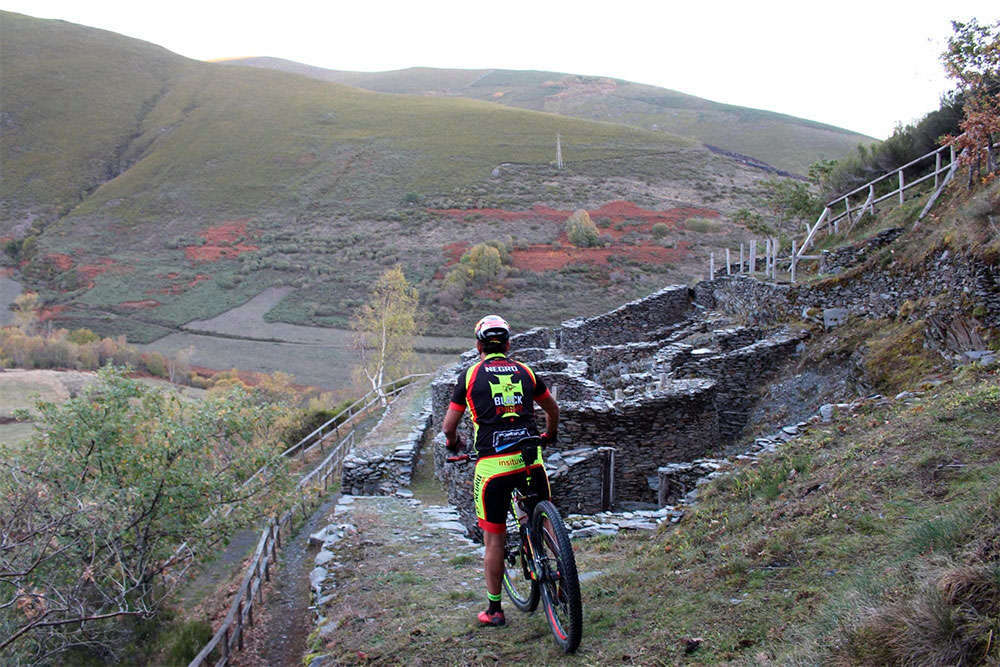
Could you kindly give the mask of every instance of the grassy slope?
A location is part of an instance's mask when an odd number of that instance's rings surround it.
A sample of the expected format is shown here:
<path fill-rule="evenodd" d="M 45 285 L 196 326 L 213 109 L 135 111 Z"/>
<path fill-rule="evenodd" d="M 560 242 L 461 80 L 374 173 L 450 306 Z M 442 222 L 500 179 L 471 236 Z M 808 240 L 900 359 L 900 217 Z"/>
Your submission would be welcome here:
<path fill-rule="evenodd" d="M 594 636 L 606 633 L 601 650 L 641 658 L 661 653 L 681 660 L 679 641 L 682 636 L 704 637 L 706 643 L 688 659 L 695 663 L 738 659 L 815 664 L 829 660 L 886 664 L 886 636 L 864 636 L 871 611 L 907 602 L 943 572 L 963 565 L 993 572 L 995 590 L 1000 593 L 1000 493 L 996 481 L 1000 468 L 1000 444 L 996 434 L 1000 387 L 997 375 L 935 392 L 911 405 L 868 406 L 827 426 L 818 427 L 780 452 L 706 487 L 701 504 L 675 529 L 650 539 L 620 540 L 597 549 L 606 551 L 597 562 L 625 561 L 630 565 L 604 580 L 593 604 L 600 605 Z M 986 654 L 986 632 L 972 640 L 958 631 L 947 641 L 973 644 L 969 657 L 980 659 Z M 984 623 L 1000 624 L 1000 605 L 983 607 Z M 632 631 L 644 634 L 640 647 L 628 640 Z M 626 602 L 620 607 L 600 604 L 613 598 Z M 947 622 L 927 631 L 947 634 Z M 934 645 L 936 637 L 924 636 L 923 641 Z M 922 643 L 914 637 L 908 649 Z M 995 644 L 990 655 L 1000 657 Z"/>
<path fill-rule="evenodd" d="M 0 134 L 0 156 L 5 171 L 0 190 L 1 212 L 7 223 L 24 210 L 50 215 L 76 203 L 115 170 L 120 148 L 128 142 L 146 105 L 150 104 L 185 60 L 161 48 L 104 31 L 86 28 L 59 21 L 46 21 L 0 11 L 0 58 L 3 64 L 0 88 L 3 128 Z"/>
<path fill-rule="evenodd" d="M 73 217 L 98 213 L 127 222 L 182 214 L 240 216 L 293 205 L 330 203 L 347 197 L 384 201 L 411 190 L 444 189 L 469 183 L 500 162 L 546 163 L 552 159 L 554 134 L 560 131 L 582 160 L 677 148 L 686 141 L 617 125 L 591 123 L 542 114 L 531 114 L 465 100 L 445 100 L 384 95 L 253 68 L 236 68 L 186 60 L 155 46 L 102 31 L 2 13 L 4 114 L 9 127 L 3 134 L 5 161 L 4 200 L 14 207 L 23 203 L 20 192 L 27 191 L 35 202 L 50 205 L 73 203 L 107 175 L 118 152 L 139 159 L 123 174 L 104 184 L 73 213 Z M 361 157 L 363 163 L 345 171 L 345 162 Z"/>
<path fill-rule="evenodd" d="M 39 234 L 40 222 L 26 232 L 26 223 L 38 212 L 49 223 L 39 237 L 36 258 L 22 269 L 31 288 L 45 287 L 45 302 L 71 306 L 62 316 L 65 326 L 87 325 L 103 333 L 126 332 L 134 341 L 149 341 L 183 322 L 211 317 L 243 302 L 273 284 L 299 287 L 276 311 L 275 318 L 299 323 L 342 324 L 380 270 L 400 260 L 425 292 L 436 292 L 448 242 L 527 235 L 532 243 L 555 241 L 562 228 L 555 222 L 542 232 L 534 221 L 507 226 L 487 221 L 467 225 L 404 203 L 409 193 L 444 206 L 476 206 L 481 201 L 520 210 L 542 202 L 569 210 L 631 196 L 631 184 L 663 186 L 670 198 L 675 184 L 718 197 L 714 182 L 730 188 L 741 166 L 706 152 L 689 140 L 630 127 L 508 108 L 478 101 L 381 94 L 271 71 L 190 61 L 149 44 L 74 25 L 2 13 L 0 27 L 3 46 L 4 190 L 0 234 Z M 185 248 L 201 245 L 204 229 L 237 219 L 247 223 L 246 244 L 261 248 L 245 258 L 198 262 L 185 255 Z M 583 306 L 591 312 L 658 286 L 632 281 L 613 293 L 592 292 Z M 494 165 L 515 162 L 528 175 L 483 186 Z M 562 134 L 568 169 L 560 174 L 549 168 L 556 133 Z M 541 298 L 553 282 L 543 277 L 519 292 Z M 528 322 L 564 316 L 537 308 L 521 315 Z M 138 312 L 118 304 L 155 299 L 160 305 Z M 644 206 L 662 206 L 659 192 L 645 195 Z M 585 283 L 598 288 L 606 284 L 606 271 Z"/>
<path fill-rule="evenodd" d="M 753 156 L 779 168 L 805 174 L 810 164 L 821 158 L 836 158 L 854 149 L 857 144 L 873 142 L 872 138 L 840 128 L 783 114 L 714 102 L 675 91 L 621 80 L 577 76 L 551 72 L 501 70 L 463 70 L 420 68 L 370 73 L 329 70 L 275 58 L 248 58 L 231 62 L 281 70 L 382 92 L 461 96 L 495 102 L 515 107 L 546 111 L 583 118 L 615 122 L 687 136 L 729 150 Z"/>
<path fill-rule="evenodd" d="M 339 560 L 366 564 L 338 573 L 339 607 L 324 610 L 334 622 L 316 638 L 315 648 L 345 662 L 464 664 L 485 660 L 513 664 L 893 664 L 926 664 L 991 663 L 1000 657 L 1000 645 L 988 639 L 1000 631 L 1000 445 L 996 419 L 1000 411 L 1000 376 L 995 373 L 936 388 L 917 399 L 868 403 L 824 426 L 819 424 L 775 454 L 741 466 L 703 488 L 701 501 L 677 525 L 667 525 L 655 534 L 641 533 L 576 541 L 574 548 L 584 580 L 584 639 L 577 655 L 566 659 L 555 650 L 540 612 L 528 618 L 506 604 L 510 625 L 502 630 L 475 628 L 474 615 L 482 603 L 481 565 L 475 556 L 441 556 L 447 545 L 440 540 L 411 557 L 386 540 L 413 527 L 413 512 L 398 520 L 381 513 L 379 527 L 357 522 L 362 531 L 357 553 L 338 553 Z M 686 637 L 702 640 L 693 652 L 686 653 Z M 400 632 L 401 616 L 410 619 Z"/>

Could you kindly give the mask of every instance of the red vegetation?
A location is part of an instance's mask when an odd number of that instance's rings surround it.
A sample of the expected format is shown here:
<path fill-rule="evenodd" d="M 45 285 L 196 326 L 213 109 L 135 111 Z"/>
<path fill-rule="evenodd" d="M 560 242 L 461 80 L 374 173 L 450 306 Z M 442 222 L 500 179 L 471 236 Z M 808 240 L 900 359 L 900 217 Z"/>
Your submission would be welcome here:
<path fill-rule="evenodd" d="M 176 284 L 163 288 L 151 290 L 147 290 L 146 294 L 161 294 L 165 295 L 172 294 L 180 294 L 195 286 L 201 282 L 211 279 L 212 276 L 208 274 L 197 274 L 193 280 Z M 179 273 L 172 272 L 168 274 L 157 276 L 163 278 L 167 278 L 171 280 L 175 280 L 180 277 Z"/>
<path fill-rule="evenodd" d="M 616 256 L 645 263 L 681 262 L 691 256 L 690 243 L 679 240 L 673 248 L 666 248 L 652 241 L 636 245 L 617 245 L 607 248 L 576 248 L 569 243 L 564 231 L 560 228 L 559 240 L 563 247 L 554 248 L 546 244 L 514 249 L 511 254 L 513 265 L 517 268 L 538 272 L 557 270 L 571 264 L 589 263 L 595 265 L 607 265 L 609 257 Z M 718 218 L 720 213 L 710 209 L 690 207 L 678 207 L 660 211 L 644 209 L 630 202 L 620 200 L 605 204 L 587 213 L 598 226 L 600 235 L 617 241 L 629 232 L 649 233 L 654 225 L 663 223 L 671 230 L 677 230 L 680 224 L 691 217 Z M 526 221 L 562 223 L 573 213 L 544 206 L 535 206 L 525 211 L 508 211 L 501 209 L 429 209 L 432 213 L 448 216 L 460 221 Z M 447 258 L 445 268 L 458 262 L 461 256 L 471 245 L 466 242 L 456 242 L 444 246 L 443 250 Z M 614 226 L 625 223 L 620 230 Z M 444 270 L 434 277 L 441 278 Z"/>
<path fill-rule="evenodd" d="M 204 230 L 199 235 L 206 241 L 205 245 L 185 247 L 185 256 L 191 261 L 204 262 L 217 261 L 224 258 L 234 258 L 245 252 L 257 251 L 260 247 L 241 242 L 248 236 L 247 227 L 248 218 L 224 223 Z"/>
<path fill-rule="evenodd" d="M 535 246 L 523 249 L 515 249 L 512 253 L 513 265 L 518 268 L 535 272 L 541 272 L 560 269 L 570 264 L 608 265 L 608 257 L 617 256 L 646 263 L 675 263 L 690 255 L 689 243 L 679 241 L 675 248 L 667 248 L 654 244 L 607 248 L 577 248 L 573 247 L 555 248 L 545 245 Z"/>
<path fill-rule="evenodd" d="M 145 299 L 147 300 L 135 301 L 129 301 L 118 304 L 119 307 L 129 309 L 134 309 L 153 308 L 162 305 L 158 301 L 151 299 Z"/>
<path fill-rule="evenodd" d="M 57 318 L 67 307 L 66 305 L 52 305 L 54 306 L 43 307 L 37 311 L 39 321 L 45 321 Z"/>
<path fill-rule="evenodd" d="M 84 279 L 93 287 L 93 280 L 96 276 L 106 272 L 112 268 L 116 263 L 110 258 L 105 257 L 97 260 L 97 264 L 81 265 L 77 270 L 80 276 Z"/>
<path fill-rule="evenodd" d="M 59 271 L 66 271 L 74 266 L 74 262 L 69 255 L 61 253 L 53 253 L 45 255 L 45 258 L 51 262 Z"/>

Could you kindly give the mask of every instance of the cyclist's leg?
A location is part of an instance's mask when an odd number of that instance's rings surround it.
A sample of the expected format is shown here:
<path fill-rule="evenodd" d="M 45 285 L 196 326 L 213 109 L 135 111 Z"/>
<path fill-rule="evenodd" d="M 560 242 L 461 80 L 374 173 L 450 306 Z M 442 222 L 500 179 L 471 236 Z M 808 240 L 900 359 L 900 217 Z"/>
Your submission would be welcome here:
<path fill-rule="evenodd" d="M 509 457 L 491 457 L 481 459 L 477 462 L 474 487 L 478 524 L 483 531 L 485 548 L 484 565 L 487 591 L 490 602 L 487 614 L 498 612 L 500 608 L 499 599 L 504 568 L 504 552 L 506 533 L 506 517 L 513 487 L 516 481 L 509 465 L 503 465 Z"/>

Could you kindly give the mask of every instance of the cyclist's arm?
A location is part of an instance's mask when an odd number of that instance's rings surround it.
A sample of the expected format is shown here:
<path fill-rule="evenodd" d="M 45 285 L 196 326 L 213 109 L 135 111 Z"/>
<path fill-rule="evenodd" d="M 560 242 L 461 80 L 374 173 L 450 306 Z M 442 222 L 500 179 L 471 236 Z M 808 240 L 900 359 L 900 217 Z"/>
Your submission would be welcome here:
<path fill-rule="evenodd" d="M 546 417 L 545 421 L 546 425 L 545 431 L 550 437 L 554 437 L 557 433 L 558 429 L 559 415 L 559 410 L 554 398 L 546 391 L 543 395 L 535 398 L 535 402 L 544 410 Z"/>
<path fill-rule="evenodd" d="M 457 410 L 450 406 L 446 413 L 443 421 L 442 430 L 446 438 L 448 447 L 453 449 L 457 439 L 457 428 L 460 422 L 463 412 Z"/>

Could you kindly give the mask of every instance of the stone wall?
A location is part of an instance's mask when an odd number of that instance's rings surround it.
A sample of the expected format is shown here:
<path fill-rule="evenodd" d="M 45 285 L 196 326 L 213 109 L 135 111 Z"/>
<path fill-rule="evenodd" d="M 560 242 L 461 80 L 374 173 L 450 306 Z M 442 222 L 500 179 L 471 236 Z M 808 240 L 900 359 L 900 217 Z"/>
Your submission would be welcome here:
<path fill-rule="evenodd" d="M 596 401 L 561 404 L 560 429 L 558 448 L 615 447 L 615 499 L 653 503 L 656 499 L 654 484 L 658 467 L 670 462 L 693 460 L 714 449 L 720 442 L 715 403 L 715 381 L 700 379 L 670 380 L 657 391 L 615 401 Z"/>
<path fill-rule="evenodd" d="M 554 340 L 554 334 L 550 328 L 536 327 L 525 332 L 513 335 L 510 339 L 512 354 L 516 354 L 520 350 L 524 348 L 547 348 L 551 347 Z"/>
<path fill-rule="evenodd" d="M 391 495 L 400 489 L 409 488 L 413 471 L 423 440 L 432 421 L 432 406 L 429 398 L 422 411 L 416 417 L 413 428 L 405 439 L 399 442 L 392 452 L 371 454 L 350 454 L 345 458 L 342 476 L 342 492 L 354 495 Z"/>
<path fill-rule="evenodd" d="M 553 499 L 561 512 L 591 514 L 612 509 L 614 497 L 614 467 L 615 449 L 610 447 L 582 448 L 554 453 L 548 456 L 545 463 Z"/>
<path fill-rule="evenodd" d="M 798 318 L 811 309 L 846 308 L 852 315 L 880 318 L 895 316 L 904 303 L 928 299 L 927 312 L 957 315 L 964 310 L 973 310 L 983 326 L 1000 329 L 1000 267 L 971 262 L 945 251 L 936 257 L 926 260 L 924 265 L 911 270 L 891 270 L 873 267 L 848 281 L 839 279 L 810 284 L 768 283 L 744 276 L 722 276 L 712 281 L 702 281 L 694 287 L 694 301 L 697 305 L 745 318 L 750 324 L 771 324 L 777 321 Z"/>
<path fill-rule="evenodd" d="M 877 249 L 893 241 L 904 232 L 903 228 L 891 228 L 882 231 L 873 237 L 856 244 L 839 248 L 833 251 L 823 250 L 821 254 L 819 273 L 824 274 L 836 274 L 848 268 L 855 266 L 868 258 Z"/>
<path fill-rule="evenodd" d="M 651 370 L 652 364 L 652 358 L 665 344 L 661 341 L 627 343 L 619 345 L 598 346 L 592 347 L 588 358 L 590 377 L 609 387 L 617 386 L 616 378 L 624 374 Z"/>
<path fill-rule="evenodd" d="M 626 304 L 608 313 L 585 319 L 576 319 L 563 322 L 559 334 L 559 348 L 573 354 L 581 354 L 594 345 L 614 345 L 628 342 L 648 340 L 651 332 L 677 323 L 685 319 L 691 310 L 691 302 L 688 287 L 681 285 L 667 287 L 647 297 Z"/>
<path fill-rule="evenodd" d="M 791 356 L 806 337 L 803 331 L 782 333 L 726 353 L 715 354 L 708 350 L 696 350 L 681 364 L 672 370 L 675 377 L 710 378 L 716 382 L 715 405 L 718 416 L 719 433 L 723 442 L 727 444 L 734 442 L 746 424 L 758 397 L 757 389 L 766 384 L 783 362 Z"/>

